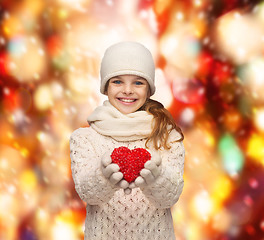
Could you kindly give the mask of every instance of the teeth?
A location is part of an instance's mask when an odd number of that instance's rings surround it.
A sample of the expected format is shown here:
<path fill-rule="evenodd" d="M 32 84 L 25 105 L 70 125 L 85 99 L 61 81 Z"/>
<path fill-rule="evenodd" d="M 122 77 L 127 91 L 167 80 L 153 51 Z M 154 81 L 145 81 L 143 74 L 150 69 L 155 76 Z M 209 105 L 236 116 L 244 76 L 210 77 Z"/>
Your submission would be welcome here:
<path fill-rule="evenodd" d="M 129 103 L 132 102 L 134 102 L 134 99 L 120 99 L 121 101 Z"/>

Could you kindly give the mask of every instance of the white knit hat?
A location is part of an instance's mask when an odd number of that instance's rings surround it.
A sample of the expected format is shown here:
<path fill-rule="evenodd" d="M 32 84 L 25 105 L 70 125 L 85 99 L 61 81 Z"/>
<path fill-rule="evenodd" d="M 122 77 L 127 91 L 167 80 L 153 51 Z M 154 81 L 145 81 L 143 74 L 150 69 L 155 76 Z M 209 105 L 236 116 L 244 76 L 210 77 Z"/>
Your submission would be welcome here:
<path fill-rule="evenodd" d="M 101 74 L 101 85 L 100 89 L 101 93 L 105 94 L 105 87 L 108 80 L 113 77 L 121 75 L 130 74 L 142 77 L 148 81 L 150 88 L 150 94 L 153 95 L 155 91 L 155 87 L 154 83 L 155 77 L 155 66 L 154 61 L 152 55 L 149 50 L 139 43 L 135 42 L 126 41 L 115 44 L 111 46 L 106 50 L 101 63 L 100 76 Z"/>

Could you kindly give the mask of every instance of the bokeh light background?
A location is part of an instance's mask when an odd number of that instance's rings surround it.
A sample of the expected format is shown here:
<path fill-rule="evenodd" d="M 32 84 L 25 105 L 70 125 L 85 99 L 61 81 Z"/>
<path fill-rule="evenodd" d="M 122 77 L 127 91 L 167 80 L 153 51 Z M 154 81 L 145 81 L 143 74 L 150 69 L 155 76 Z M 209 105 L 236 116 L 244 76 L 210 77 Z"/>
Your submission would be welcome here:
<path fill-rule="evenodd" d="M 0 0 L 0 96 L 1 100 L 0 113 L 0 240 L 77 240 L 83 238 L 85 206 L 75 192 L 70 170 L 69 139 L 71 132 L 77 128 L 87 126 L 86 117 L 107 98 L 99 93 L 99 64 L 105 49 L 113 43 L 124 40 L 134 40 L 142 42 L 152 51 L 157 67 L 157 93 L 152 97 L 163 103 L 170 111 L 185 134 L 186 159 L 184 191 L 179 201 L 172 209 L 177 240 L 264 240 L 264 234 L 264 37 L 264 2 L 250 0 L 56 0 Z"/>

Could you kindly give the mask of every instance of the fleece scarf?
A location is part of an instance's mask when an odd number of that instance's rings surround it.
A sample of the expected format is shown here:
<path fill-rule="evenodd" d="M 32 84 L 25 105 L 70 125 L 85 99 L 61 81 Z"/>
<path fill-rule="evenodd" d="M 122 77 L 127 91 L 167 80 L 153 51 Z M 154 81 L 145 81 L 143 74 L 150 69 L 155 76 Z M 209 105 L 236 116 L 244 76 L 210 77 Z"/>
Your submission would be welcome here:
<path fill-rule="evenodd" d="M 145 138 L 149 136 L 152 130 L 152 122 L 153 116 L 145 111 L 138 111 L 128 114 L 124 114 L 119 111 L 113 106 L 111 105 L 109 101 L 105 101 L 102 106 L 97 107 L 87 119 L 90 126 L 94 129 L 99 133 L 103 135 L 111 137 L 118 141 L 134 141 Z"/>

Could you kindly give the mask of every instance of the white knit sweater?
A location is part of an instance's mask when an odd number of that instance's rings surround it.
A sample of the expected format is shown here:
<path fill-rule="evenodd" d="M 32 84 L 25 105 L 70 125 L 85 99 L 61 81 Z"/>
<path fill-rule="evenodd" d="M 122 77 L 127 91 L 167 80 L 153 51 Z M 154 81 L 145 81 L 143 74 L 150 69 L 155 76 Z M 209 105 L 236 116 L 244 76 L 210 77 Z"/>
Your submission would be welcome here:
<path fill-rule="evenodd" d="M 103 175 L 101 171 L 101 158 L 106 152 L 111 153 L 116 147 L 125 146 L 131 149 L 138 148 L 145 148 L 146 136 L 150 135 L 153 116 L 144 111 L 139 111 L 124 115 L 111 105 L 109 101 L 105 101 L 103 105 L 96 108 L 94 112 L 88 118 L 91 128 L 81 128 L 73 132 L 70 141 L 72 168 L 72 173 L 76 189 L 79 195 L 87 204 L 87 216 L 85 226 L 85 240 L 100 240 L 153 239 L 175 239 L 170 208 L 178 199 L 182 191 L 183 183 L 184 150 L 183 143 L 174 141 L 180 138 L 180 134 L 174 130 L 170 134 L 169 142 L 172 146 L 170 150 L 158 150 L 162 160 L 162 168 L 161 175 L 156 179 L 154 183 L 143 188 L 136 188 L 132 190 L 131 194 L 125 195 L 124 190 L 117 187 L 113 187 L 110 183 Z M 150 152 L 155 150 L 150 146 Z"/>
<path fill-rule="evenodd" d="M 87 212 L 85 226 L 85 240 L 123 240 L 166 239 L 170 240 L 175 239 L 172 218 L 170 209 L 178 200 L 183 188 L 184 147 L 182 142 L 174 142 L 169 150 L 160 149 L 159 153 L 162 159 L 162 169 L 161 174 L 154 183 L 144 188 L 134 188 L 129 195 L 124 194 L 124 190 L 111 185 L 101 172 L 101 156 L 107 151 L 112 151 L 115 147 L 125 146 L 131 149 L 138 148 L 145 148 L 145 139 L 133 141 L 117 141 L 110 137 L 102 135 L 95 131 L 92 127 L 76 129 L 71 136 L 70 141 L 72 174 L 75 184 L 75 188 L 81 199 L 87 203 Z M 180 134 L 174 130 L 170 133 L 170 143 L 178 139 Z M 152 146 L 149 150 L 154 150 Z"/>

